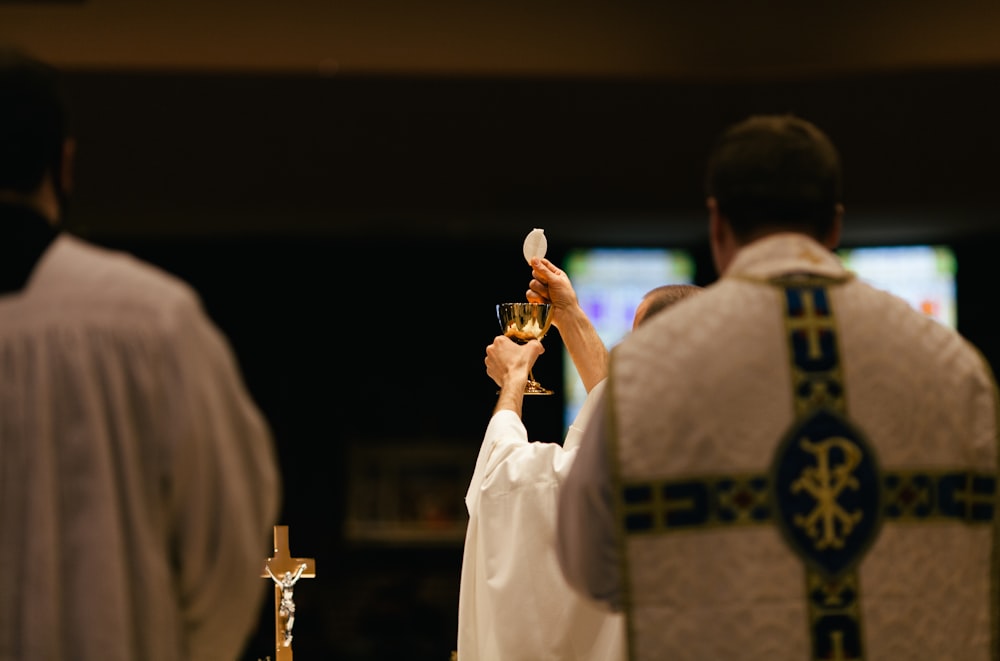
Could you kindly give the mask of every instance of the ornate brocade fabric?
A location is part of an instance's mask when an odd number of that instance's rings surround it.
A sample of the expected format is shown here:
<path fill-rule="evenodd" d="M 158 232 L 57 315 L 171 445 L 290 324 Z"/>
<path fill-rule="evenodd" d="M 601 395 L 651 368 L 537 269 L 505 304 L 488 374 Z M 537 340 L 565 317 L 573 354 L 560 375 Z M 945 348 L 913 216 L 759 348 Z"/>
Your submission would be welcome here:
<path fill-rule="evenodd" d="M 983 358 L 956 333 L 913 311 L 906 302 L 855 280 L 827 250 L 803 237 L 782 235 L 750 245 L 711 290 L 644 326 L 613 351 L 610 382 L 620 529 L 625 547 L 626 605 L 630 659 L 756 659 L 808 661 L 814 659 L 990 659 L 993 652 L 996 429 L 996 392 Z"/>

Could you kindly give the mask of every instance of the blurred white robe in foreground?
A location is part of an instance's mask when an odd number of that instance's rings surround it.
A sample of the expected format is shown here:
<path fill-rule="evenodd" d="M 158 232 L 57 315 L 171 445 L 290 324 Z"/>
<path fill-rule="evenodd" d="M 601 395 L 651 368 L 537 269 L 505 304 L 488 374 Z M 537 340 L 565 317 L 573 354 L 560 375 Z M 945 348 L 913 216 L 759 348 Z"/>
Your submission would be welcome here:
<path fill-rule="evenodd" d="M 232 661 L 248 641 L 272 584 L 260 578 L 281 499 L 281 482 L 269 427 L 244 385 L 228 342 L 207 316 L 193 288 L 150 265 L 62 233 L 43 253 L 24 288 L 0 296 L 0 536 L 0 660 L 47 661 Z"/>

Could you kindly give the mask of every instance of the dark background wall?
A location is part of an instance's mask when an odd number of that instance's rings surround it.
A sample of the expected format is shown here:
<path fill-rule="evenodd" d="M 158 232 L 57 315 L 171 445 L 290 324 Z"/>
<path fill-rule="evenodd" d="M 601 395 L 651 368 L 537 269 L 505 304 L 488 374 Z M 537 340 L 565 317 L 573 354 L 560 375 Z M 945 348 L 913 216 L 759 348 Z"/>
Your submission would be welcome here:
<path fill-rule="evenodd" d="M 701 178 L 707 148 L 721 127 L 754 112 L 795 112 L 811 119 L 836 138 L 845 163 L 849 222 L 846 241 L 992 231 L 990 215 L 996 208 L 994 155 L 1000 135 L 995 119 L 1000 99 L 1000 67 L 862 74 L 769 81 L 694 82 L 670 79 L 489 78 L 147 73 L 77 73 L 71 78 L 80 143 L 76 223 L 82 231 L 119 236 L 233 236 L 434 237 L 463 240 L 521 237 L 526 221 L 543 223 L 553 240 L 694 242 L 703 240 Z"/>
<path fill-rule="evenodd" d="M 103 244 L 132 251 L 187 279 L 199 290 L 209 311 L 231 338 L 250 387 L 275 428 L 286 485 L 282 522 L 290 526 L 292 554 L 315 557 L 319 576 L 296 587 L 295 651 L 299 658 L 444 660 L 455 644 L 461 540 L 386 544 L 354 541 L 346 536 L 350 449 L 389 443 L 447 445 L 459 456 L 451 514 L 464 517 L 460 502 L 496 395 L 481 360 L 497 329 L 494 305 L 521 298 L 531 275 L 521 256 L 521 240 L 532 227 L 545 228 L 555 260 L 572 246 L 601 244 L 683 246 L 696 255 L 702 285 L 714 280 L 703 225 L 701 175 L 708 144 L 721 127 L 750 113 L 791 111 L 810 118 L 830 133 L 841 147 L 846 172 L 847 244 L 932 241 L 954 246 L 959 258 L 959 328 L 997 364 L 999 332 L 992 314 L 993 266 L 1000 230 L 996 196 L 1000 69 L 873 74 L 748 83 L 623 80 L 279 76 L 235 74 L 77 72 L 69 79 L 80 143 L 78 188 L 70 219 L 74 230 Z M 561 399 L 529 398 L 525 414 L 533 439 L 554 441 L 561 438 Z M 557 332 L 549 337 L 535 374 L 544 382 L 558 384 L 562 357 Z M 274 653 L 270 607 L 246 659 Z"/>

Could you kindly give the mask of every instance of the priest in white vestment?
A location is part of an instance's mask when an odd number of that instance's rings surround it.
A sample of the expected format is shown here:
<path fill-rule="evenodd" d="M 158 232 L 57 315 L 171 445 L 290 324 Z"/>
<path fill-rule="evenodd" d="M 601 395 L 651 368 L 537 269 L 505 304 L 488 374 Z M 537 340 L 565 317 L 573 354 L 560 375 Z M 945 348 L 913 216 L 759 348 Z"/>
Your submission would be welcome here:
<path fill-rule="evenodd" d="M 495 411 L 489 423 L 466 498 L 470 518 L 465 544 L 460 595 L 458 661 L 616 661 L 624 658 L 622 618 L 601 605 L 572 591 L 563 579 L 554 551 L 557 492 L 577 453 L 580 433 L 589 415 L 594 395 L 602 389 L 607 359 L 607 350 L 580 306 L 567 276 L 546 259 L 535 259 L 529 300 L 552 303 L 556 309 L 556 325 L 588 391 L 588 397 L 562 444 L 530 441 L 520 416 L 524 388 L 530 368 L 542 348 L 538 341 L 521 346 L 500 335 L 487 350 L 487 371 L 501 388 Z M 700 289 L 693 286 L 679 285 L 648 295 L 637 308 L 636 321 Z"/>
<path fill-rule="evenodd" d="M 72 154 L 52 69 L 28 57 L 0 51 L 0 316 L 0 661 L 232 661 L 242 652 L 255 627 L 272 582 L 260 579 L 280 505 L 280 479 L 270 428 L 248 392 L 228 342 L 206 314 L 194 290 L 176 278 L 128 255 L 103 249 L 59 230 L 63 198 L 70 189 Z"/>
<path fill-rule="evenodd" d="M 711 246 L 721 279 L 675 312 L 653 318 L 613 349 L 604 391 L 559 494 L 557 545 L 560 563 L 571 586 L 626 616 L 628 660 L 864 661 L 986 661 L 1000 657 L 997 622 L 997 393 L 989 365 L 960 334 L 913 309 L 906 301 L 859 281 L 835 256 L 841 223 L 839 155 L 824 134 L 798 117 L 754 117 L 727 130 L 710 160 L 708 209 Z"/>

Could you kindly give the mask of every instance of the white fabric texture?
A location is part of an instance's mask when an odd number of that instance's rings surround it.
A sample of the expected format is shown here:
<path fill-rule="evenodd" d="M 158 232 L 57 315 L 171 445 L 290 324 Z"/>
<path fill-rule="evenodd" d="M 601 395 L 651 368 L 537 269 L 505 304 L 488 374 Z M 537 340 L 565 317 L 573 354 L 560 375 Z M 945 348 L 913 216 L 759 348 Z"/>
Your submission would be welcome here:
<path fill-rule="evenodd" d="M 616 661 L 624 658 L 622 617 L 577 594 L 565 583 L 555 555 L 554 536 L 558 489 L 575 456 L 583 421 L 589 414 L 594 397 L 589 397 L 562 445 L 528 441 L 526 429 L 518 416 L 510 410 L 497 411 L 488 426 L 466 498 L 469 516 L 462 568 L 459 610 L 458 655 L 459 661 Z M 591 396 L 600 391 L 603 382 L 593 389 Z"/>
<path fill-rule="evenodd" d="M 250 637 L 272 583 L 259 578 L 280 504 L 280 480 L 270 429 L 246 390 L 229 345 L 204 312 L 189 286 L 146 263 L 63 234 L 47 249 L 24 291 L 0 298 L 0 572 L 0 658 L 4 661 L 217 661 L 236 658 Z"/>
<path fill-rule="evenodd" d="M 843 278 L 848 275 L 832 253 L 801 235 L 777 235 L 746 246 L 721 280 L 677 310 L 650 321 L 619 344 L 612 355 L 607 392 L 611 401 L 588 429 L 581 448 L 595 451 L 574 464 L 588 475 L 572 473 L 564 484 L 560 551 L 574 584 L 590 584 L 589 595 L 618 584 L 619 567 L 626 567 L 627 592 L 605 595 L 610 603 L 622 603 L 627 614 L 630 660 L 758 659 L 803 661 L 811 658 L 804 566 L 773 523 L 712 527 L 625 537 L 624 565 L 594 552 L 579 553 L 583 527 L 609 519 L 600 476 L 609 437 L 604 421 L 615 427 L 614 443 L 621 479 L 640 482 L 724 475 L 767 475 L 777 446 L 794 422 L 793 401 L 781 291 L 763 281 L 782 274 L 803 273 Z M 849 417 L 867 435 L 883 471 L 964 470 L 993 474 L 997 467 L 996 389 L 986 361 L 959 334 L 918 313 L 902 300 L 849 277 L 845 285 L 830 287 Z M 868 661 L 891 661 L 908 658 L 974 661 L 990 659 L 991 611 L 996 606 L 994 526 L 939 520 L 924 522 L 885 522 L 858 567 L 864 652 Z"/>

